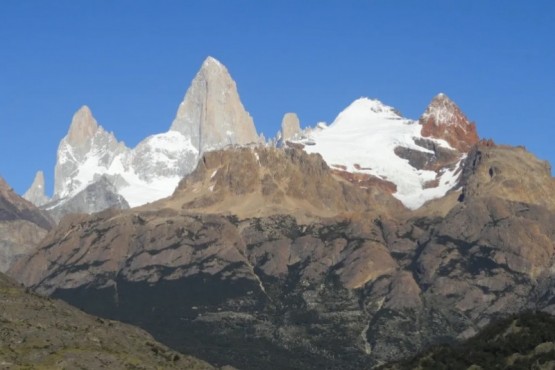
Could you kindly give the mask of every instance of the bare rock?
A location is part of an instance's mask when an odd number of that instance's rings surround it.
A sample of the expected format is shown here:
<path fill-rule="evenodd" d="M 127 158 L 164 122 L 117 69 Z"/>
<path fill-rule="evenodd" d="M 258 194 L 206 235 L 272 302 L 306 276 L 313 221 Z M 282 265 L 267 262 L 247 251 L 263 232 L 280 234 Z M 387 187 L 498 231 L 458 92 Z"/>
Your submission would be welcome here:
<path fill-rule="evenodd" d="M 300 125 L 300 121 L 296 113 L 286 113 L 282 119 L 281 128 L 280 135 L 281 133 L 281 140 L 284 142 L 290 140 L 298 139 L 298 135 L 302 132 Z"/>
<path fill-rule="evenodd" d="M 42 171 L 38 171 L 35 176 L 34 180 L 30 188 L 23 194 L 23 198 L 29 201 L 35 205 L 35 206 L 39 207 L 47 203 L 50 199 L 46 196 L 45 191 L 45 185 L 44 174 Z"/>
<path fill-rule="evenodd" d="M 548 162 L 540 160 L 521 147 L 496 146 L 483 142 L 469 153 L 464 169 L 462 180 L 463 189 L 463 198 L 477 198 L 483 196 L 494 196 L 516 202 L 539 205 L 555 210 L 555 180 L 551 175 L 551 168 Z"/>
<path fill-rule="evenodd" d="M 182 204 L 183 208 L 206 212 L 230 212 L 241 217 L 256 216 L 283 213 L 324 217 L 347 213 L 374 211 L 379 210 L 385 212 L 403 209 L 399 201 L 393 198 L 388 191 L 378 187 L 361 188 L 345 181 L 334 174 L 318 154 L 308 154 L 301 150 L 290 148 L 282 149 L 257 147 L 255 148 L 241 148 L 206 153 L 196 169 L 180 183 L 172 199 L 165 202 L 170 207 L 174 204 Z"/>
<path fill-rule="evenodd" d="M 468 152 L 472 146 L 478 142 L 479 140 L 475 125 L 469 121 L 459 107 L 444 94 L 439 93 L 431 102 L 419 120 L 422 127 L 421 133 L 425 137 L 432 137 L 445 140 L 454 148 L 461 152 Z"/>
<path fill-rule="evenodd" d="M 251 143 L 257 143 L 259 139 L 252 118 L 244 108 L 238 94 L 236 85 L 225 66 L 212 57 L 208 57 L 195 77 L 183 100 L 178 109 L 176 117 L 170 129 L 181 133 L 191 139 L 191 143 L 201 154 L 206 151 L 223 148 L 228 145 L 238 144 L 243 145 Z"/>

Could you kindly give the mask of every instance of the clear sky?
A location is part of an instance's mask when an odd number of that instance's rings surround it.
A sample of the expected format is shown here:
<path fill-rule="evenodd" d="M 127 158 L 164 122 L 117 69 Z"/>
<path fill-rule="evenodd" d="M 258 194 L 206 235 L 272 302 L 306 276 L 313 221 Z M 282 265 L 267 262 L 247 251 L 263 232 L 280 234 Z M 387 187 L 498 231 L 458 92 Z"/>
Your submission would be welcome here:
<path fill-rule="evenodd" d="M 1 0 L 0 5 L 0 174 L 21 194 L 31 184 L 35 171 L 44 169 L 47 179 L 47 189 L 51 192 L 58 143 L 67 132 L 73 113 L 82 105 L 88 105 L 100 124 L 129 146 L 134 146 L 147 135 L 167 131 L 188 86 L 205 58 L 210 54 L 226 65 L 237 83 L 243 104 L 253 117 L 258 130 L 271 138 L 278 130 L 283 114 L 292 111 L 298 114 L 304 127 L 320 121 L 330 122 L 353 100 L 362 96 L 376 98 L 398 109 L 408 118 L 418 118 L 434 95 L 442 91 L 450 96 L 477 125 L 480 136 L 506 144 L 523 145 L 539 157 L 555 164 L 555 1 L 351 0 L 163 0 L 88 0 Z"/>

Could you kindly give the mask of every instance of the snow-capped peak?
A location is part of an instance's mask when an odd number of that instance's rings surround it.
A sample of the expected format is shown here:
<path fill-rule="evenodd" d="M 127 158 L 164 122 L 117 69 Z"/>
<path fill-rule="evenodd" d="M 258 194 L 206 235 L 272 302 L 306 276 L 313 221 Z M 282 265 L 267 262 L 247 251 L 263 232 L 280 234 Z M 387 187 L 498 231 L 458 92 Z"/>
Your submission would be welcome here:
<path fill-rule="evenodd" d="M 330 126 L 331 127 L 344 124 L 352 121 L 353 120 L 359 120 L 362 116 L 370 123 L 374 121 L 366 118 L 373 117 L 379 120 L 398 120 L 402 118 L 394 108 L 384 104 L 379 100 L 362 97 L 356 100 L 338 115 L 336 119 Z"/>
<path fill-rule="evenodd" d="M 199 157 L 204 151 L 222 148 L 230 144 L 245 144 L 259 141 L 252 119 L 240 101 L 235 84 L 225 66 L 212 57 L 208 57 L 196 75 L 182 102 L 170 131 L 145 138 L 134 148 L 127 148 L 123 142 L 118 142 L 114 135 L 104 130 L 97 122 L 87 106 L 80 108 L 73 117 L 68 134 L 60 142 L 55 172 L 55 187 L 54 200 L 69 199 L 104 176 L 116 187 L 117 191 L 133 207 L 171 195 L 181 178 L 196 167 Z"/>
<path fill-rule="evenodd" d="M 365 98 L 361 98 L 356 100 L 340 113 L 330 126 L 310 133 L 308 138 L 298 141 L 305 144 L 304 150 L 311 153 L 320 153 L 331 167 L 341 171 L 366 174 L 393 184 L 396 189 L 393 195 L 409 208 L 415 209 L 431 199 L 440 197 L 457 185 L 457 170 L 465 153 L 456 154 L 456 150 L 445 139 L 438 137 L 424 138 L 421 132 L 423 127 L 416 121 L 402 117 L 395 109 L 377 100 Z M 454 152 L 456 160 L 438 169 L 428 166 L 427 163 L 436 163 L 438 154 L 435 150 Z M 434 101 L 449 104 L 450 100 L 444 95 L 438 95 Z"/>

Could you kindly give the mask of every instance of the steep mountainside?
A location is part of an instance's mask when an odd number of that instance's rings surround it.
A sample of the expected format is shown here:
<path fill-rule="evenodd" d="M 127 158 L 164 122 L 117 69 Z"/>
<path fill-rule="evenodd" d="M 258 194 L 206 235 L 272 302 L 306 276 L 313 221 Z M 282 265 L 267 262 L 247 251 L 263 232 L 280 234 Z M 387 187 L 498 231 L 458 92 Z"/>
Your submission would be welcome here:
<path fill-rule="evenodd" d="M 4 180 L 0 176 L 0 272 L 5 272 L 18 258 L 29 253 L 40 241 L 53 226 L 54 222 L 46 213 L 40 210 L 28 201 L 18 196 Z"/>
<path fill-rule="evenodd" d="M 219 149 L 229 145 L 243 145 L 251 143 L 257 143 L 259 139 L 252 119 L 241 103 L 235 83 L 224 65 L 212 57 L 208 57 L 204 62 L 202 67 L 195 77 L 183 100 L 178 109 L 176 117 L 172 124 L 170 130 L 182 133 L 185 137 L 190 138 L 192 144 L 200 154 L 210 150 Z"/>
<path fill-rule="evenodd" d="M 314 155 L 307 155 L 299 151 L 247 148 L 207 153 L 197 170 L 183 180 L 172 198 L 138 208 L 67 219 L 45 238 L 38 250 L 13 268 L 9 273 L 37 291 L 57 296 L 93 313 L 138 324 L 168 345 L 218 364 L 230 363 L 241 368 L 366 368 L 409 356 L 433 344 L 470 337 L 492 320 L 531 308 L 555 312 L 554 266 L 555 224 L 555 184 L 548 165 L 519 148 L 501 147 L 483 141 L 462 156 L 461 177 L 448 194 L 412 212 L 403 208 L 384 186 L 367 185 L 363 190 L 345 180 Z"/>
<path fill-rule="evenodd" d="M 125 324 L 93 317 L 63 302 L 42 297 L 24 291 L 4 275 L 0 273 L 0 318 L 2 335 L 0 335 L 0 367 L 4 369 L 153 369 L 213 369 L 210 365 L 195 358 L 178 353 L 157 342 L 149 335 L 141 330 Z"/>

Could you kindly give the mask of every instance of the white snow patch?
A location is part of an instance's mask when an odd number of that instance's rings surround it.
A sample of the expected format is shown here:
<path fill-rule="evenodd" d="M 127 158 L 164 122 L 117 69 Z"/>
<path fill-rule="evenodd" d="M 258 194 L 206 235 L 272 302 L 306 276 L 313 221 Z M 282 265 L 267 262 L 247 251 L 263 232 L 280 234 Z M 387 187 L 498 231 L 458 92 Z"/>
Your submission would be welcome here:
<path fill-rule="evenodd" d="M 373 100 L 361 97 L 340 113 L 331 125 L 318 131 L 311 132 L 308 138 L 299 142 L 306 144 L 304 148 L 308 153 L 320 153 L 330 166 L 337 165 L 345 166 L 348 172 L 367 173 L 394 183 L 397 187 L 397 192 L 392 194 L 408 208 L 415 209 L 423 205 L 426 201 L 443 196 L 449 190 L 456 185 L 456 176 L 454 175 L 462 160 L 453 171 L 447 171 L 441 175 L 439 187 L 424 189 L 424 184 L 435 179 L 437 174 L 433 171 L 418 170 L 410 165 L 408 161 L 397 156 L 394 151 L 396 147 L 403 147 L 423 152 L 431 153 L 433 152 L 415 144 L 414 138 L 422 138 L 420 133 L 421 127 L 418 122 L 401 117 L 393 108 L 385 105 L 377 100 Z M 435 142 L 442 147 L 452 148 L 446 141 L 426 138 Z"/>
<path fill-rule="evenodd" d="M 102 175 L 107 175 L 116 179 L 115 183 L 118 193 L 124 197 L 131 207 L 139 206 L 171 195 L 184 175 L 194 169 L 198 156 L 198 151 L 192 144 L 189 138 L 176 131 L 170 131 L 165 133 L 149 136 L 141 142 L 133 149 L 127 149 L 116 155 L 106 164 L 101 160 L 106 154 L 102 148 L 93 146 L 81 161 L 77 160 L 73 154 L 73 148 L 65 143 L 61 144 L 58 156 L 58 162 L 71 161 L 77 163 L 77 169 L 74 173 L 65 175 L 66 183 L 63 191 L 59 193 L 59 198 L 70 198 L 89 185 Z M 191 158 L 191 163 L 183 163 L 184 158 Z"/>

